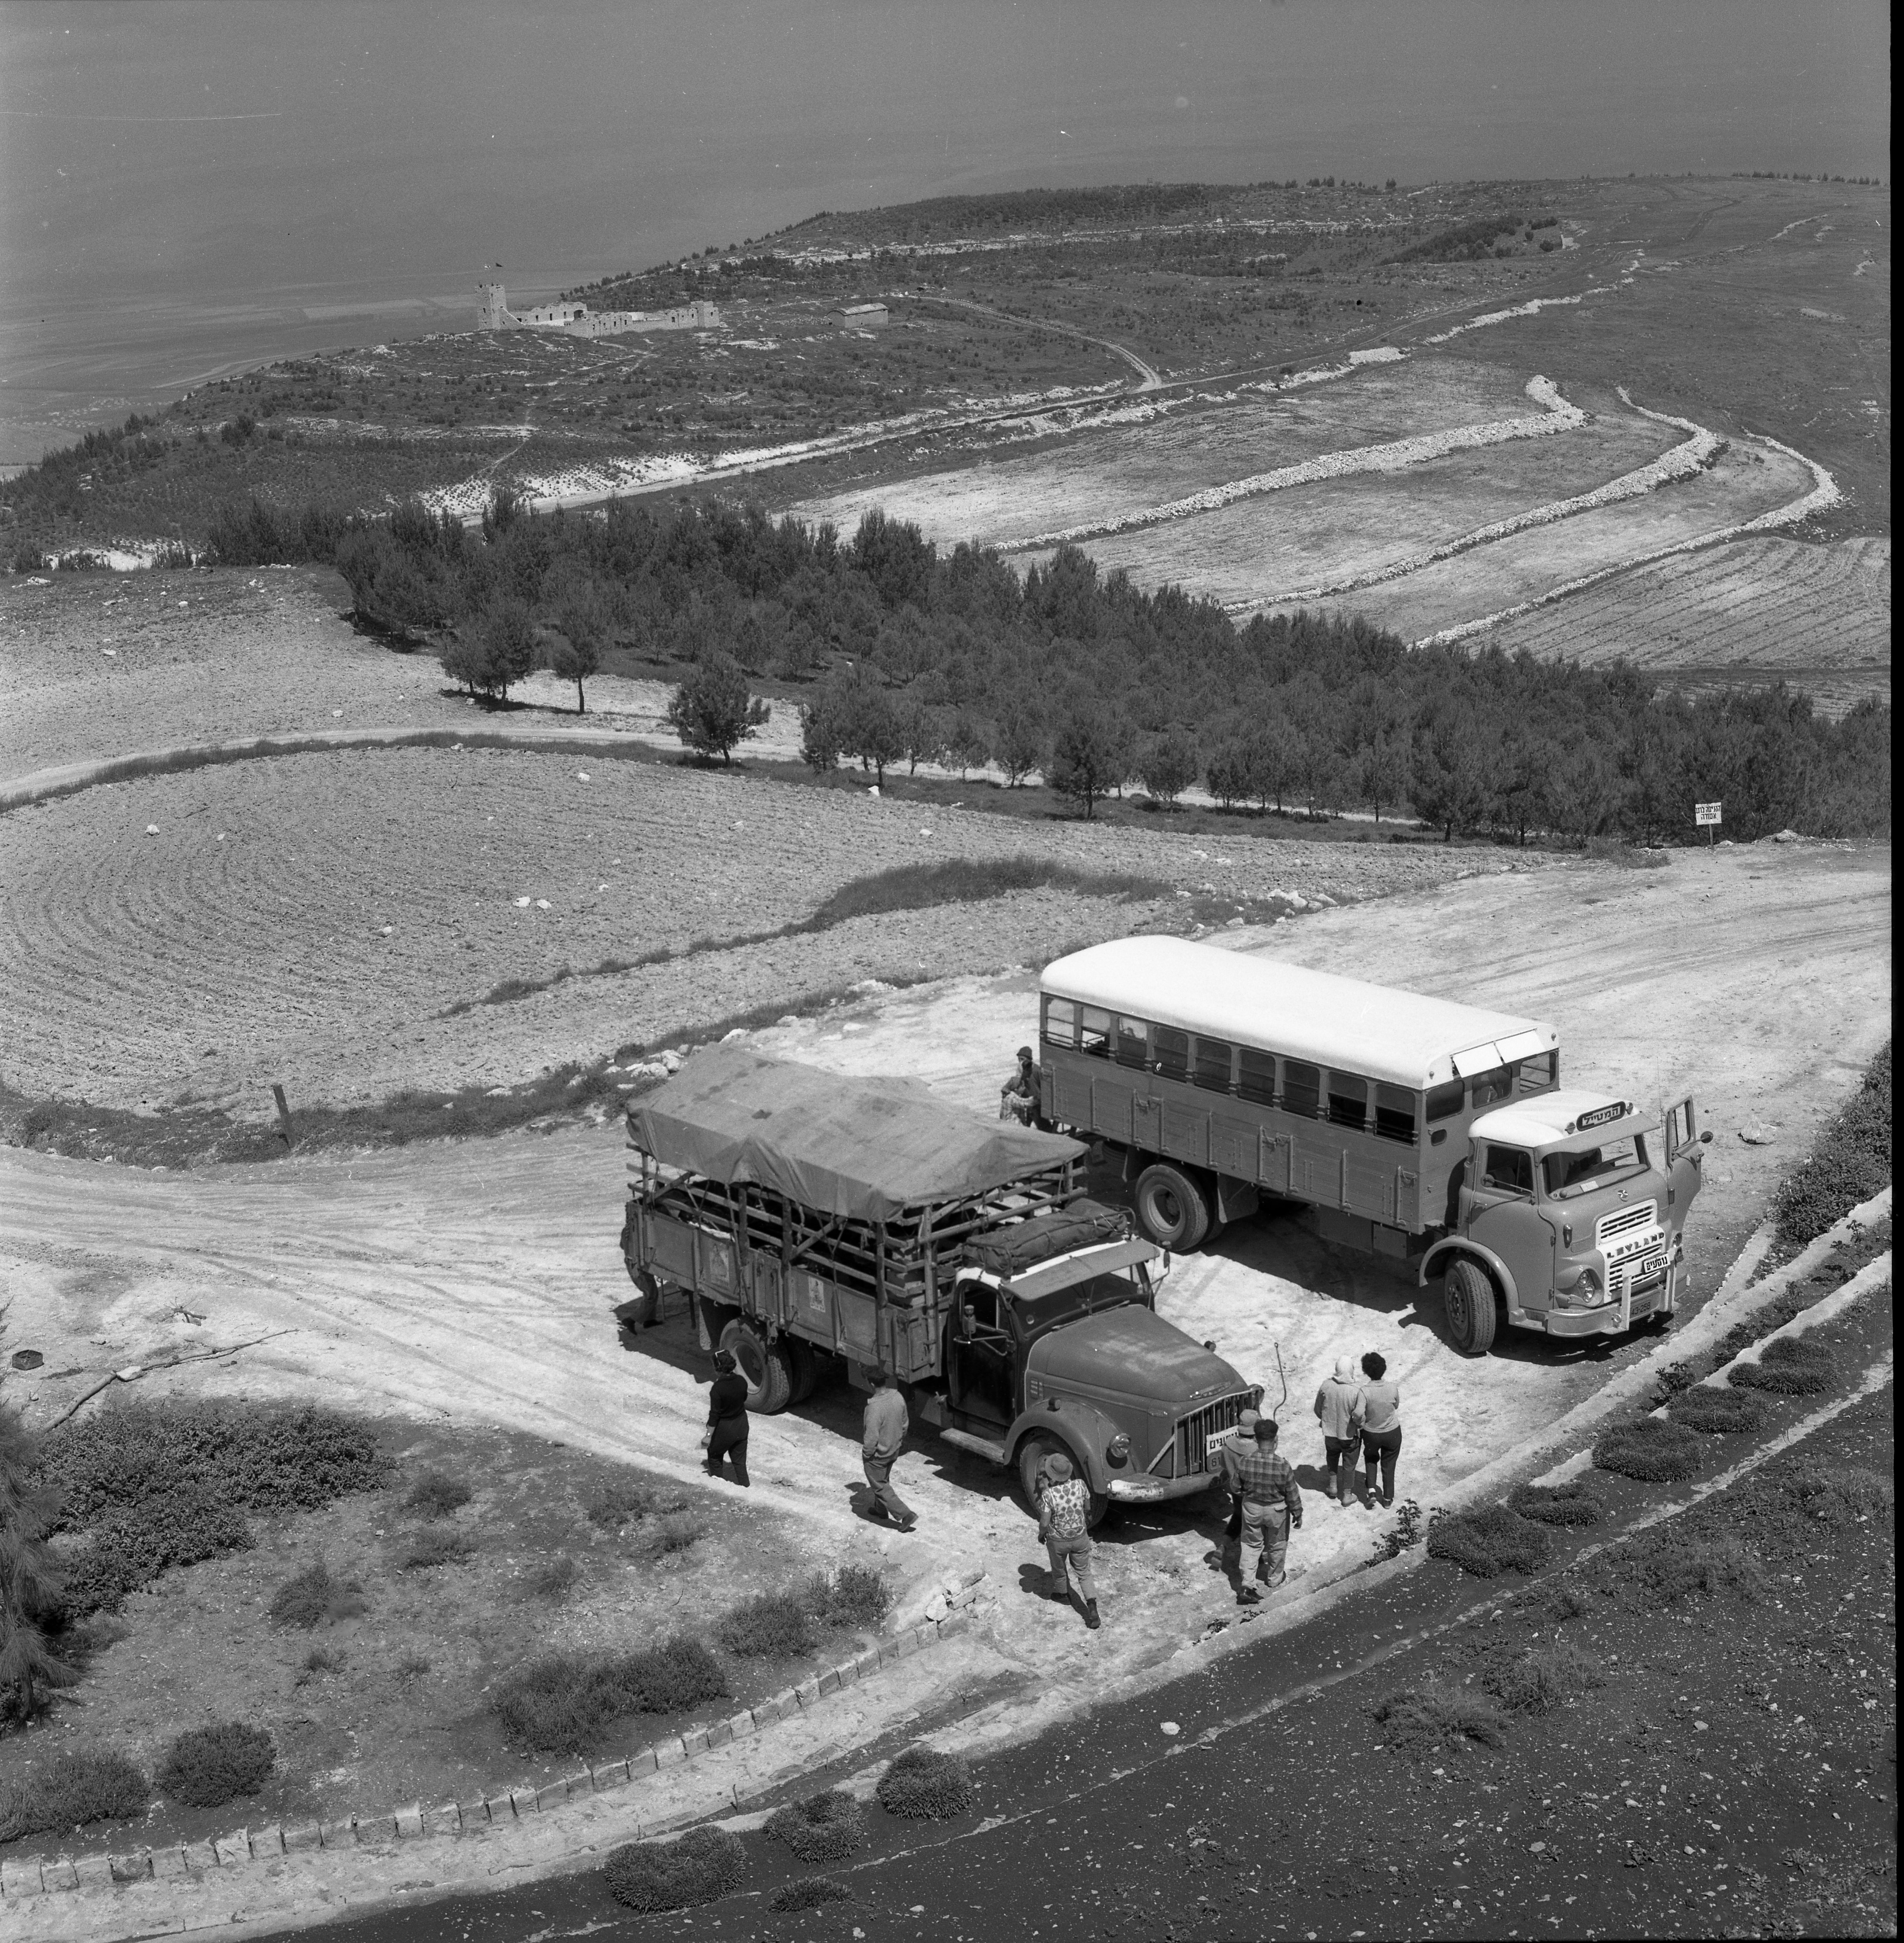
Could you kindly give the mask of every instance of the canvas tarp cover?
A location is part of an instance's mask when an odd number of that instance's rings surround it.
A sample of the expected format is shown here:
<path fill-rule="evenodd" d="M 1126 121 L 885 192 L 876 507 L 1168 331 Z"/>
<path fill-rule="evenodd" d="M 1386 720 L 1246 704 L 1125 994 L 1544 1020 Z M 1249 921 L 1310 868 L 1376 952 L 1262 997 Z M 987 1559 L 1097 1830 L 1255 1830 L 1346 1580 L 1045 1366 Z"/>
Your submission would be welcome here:
<path fill-rule="evenodd" d="M 667 1082 L 630 1108 L 631 1138 L 660 1162 L 726 1183 L 751 1183 L 831 1216 L 881 1223 L 903 1208 L 973 1196 L 1085 1153 L 1080 1143 L 1006 1122 L 988 1122 L 941 1102 L 920 1083 L 898 1078 L 845 1076 L 732 1046 L 696 1052 Z"/>

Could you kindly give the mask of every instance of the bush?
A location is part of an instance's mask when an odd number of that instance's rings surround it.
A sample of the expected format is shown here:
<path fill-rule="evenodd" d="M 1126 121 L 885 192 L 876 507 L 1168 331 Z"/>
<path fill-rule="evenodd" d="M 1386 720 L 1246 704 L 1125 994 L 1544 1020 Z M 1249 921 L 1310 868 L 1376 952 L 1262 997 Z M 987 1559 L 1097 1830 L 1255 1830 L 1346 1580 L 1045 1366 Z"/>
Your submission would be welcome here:
<path fill-rule="evenodd" d="M 1644 1481 L 1669 1481 L 1690 1478 L 1699 1472 L 1703 1461 L 1699 1438 L 1682 1424 L 1648 1417 L 1609 1430 L 1593 1447 L 1592 1460 L 1595 1467 Z"/>
<path fill-rule="evenodd" d="M 1773 1205 L 1779 1238 L 1789 1245 L 1799 1246 L 1824 1233 L 1859 1203 L 1872 1197 L 1890 1181 L 1892 1162 L 1891 1047 L 1888 1043 L 1867 1069 L 1860 1089 L 1819 1137 L 1810 1156 L 1779 1189 Z"/>
<path fill-rule="evenodd" d="M 1759 1401 L 1748 1392 L 1727 1387 L 1703 1386 L 1682 1392 L 1668 1407 L 1671 1421 L 1702 1435 L 1751 1431 L 1762 1420 L 1764 1412 Z"/>
<path fill-rule="evenodd" d="M 729 1652 L 743 1658 L 780 1659 L 805 1655 L 815 1644 L 807 1613 L 800 1601 L 783 1593 L 753 1595 L 729 1610 L 717 1623 L 714 1631 L 720 1644 Z"/>
<path fill-rule="evenodd" d="M 795 1913 L 837 1902 L 852 1900 L 852 1892 L 844 1884 L 823 1875 L 802 1878 L 780 1887 L 769 1898 L 769 1908 L 776 1913 Z"/>
<path fill-rule="evenodd" d="M 146 1776 L 130 1759 L 115 1751 L 83 1750 L 57 1754 L 45 1769 L 0 1788 L 0 1843 L 35 1834 L 68 1831 L 99 1822 L 131 1820 L 143 1816 L 151 1791 Z"/>
<path fill-rule="evenodd" d="M 1758 1559 L 1740 1540 L 1727 1535 L 1706 1536 L 1683 1529 L 1677 1521 L 1657 1531 L 1642 1533 L 1625 1548 L 1617 1589 L 1634 1606 L 1645 1610 L 1668 1604 L 1695 1592 L 1709 1596 L 1730 1591 L 1755 1598 L 1763 1578 Z"/>
<path fill-rule="evenodd" d="M 619 1530 L 645 1518 L 686 1509 L 686 1499 L 677 1496 L 662 1500 L 651 1487 L 620 1479 L 609 1479 L 595 1485 L 582 1503 L 583 1514 L 589 1523 L 603 1530 Z"/>
<path fill-rule="evenodd" d="M 1890 1515 L 1894 1504 L 1894 1489 L 1890 1480 L 1866 1468 L 1851 1467 L 1800 1481 L 1792 1490 L 1806 1516 L 1820 1523 L 1836 1524 Z"/>
<path fill-rule="evenodd" d="M 920 1745 L 907 1749 L 890 1763 L 878 1784 L 877 1793 L 880 1804 L 890 1814 L 908 1819 L 947 1820 L 963 1813 L 972 1804 L 975 1788 L 969 1766 L 961 1757 Z"/>
<path fill-rule="evenodd" d="M 161 1791 L 174 1800 L 193 1806 L 213 1807 L 258 1791 L 273 1772 L 276 1758 L 271 1736 L 262 1729 L 235 1722 L 220 1724 L 180 1734 L 170 1743 L 156 1776 Z"/>
<path fill-rule="evenodd" d="M 189 1565 L 253 1545 L 250 1529 L 239 1511 L 203 1485 L 178 1485 L 135 1505 L 113 1504 L 97 1518 L 88 1544 L 72 1560 L 62 1596 L 68 1613 L 75 1617 L 118 1609 L 126 1594 L 151 1583 L 170 1567 Z"/>
<path fill-rule="evenodd" d="M 864 1843 L 864 1828 L 859 1806 L 852 1797 L 841 1790 L 826 1791 L 781 1807 L 766 1823 L 766 1833 L 785 1843 L 801 1862 L 812 1863 L 843 1861 Z"/>
<path fill-rule="evenodd" d="M 580 1577 L 580 1567 L 573 1556 L 563 1553 L 548 1560 L 531 1572 L 527 1582 L 529 1589 L 536 1597 L 557 1600 L 568 1592 Z"/>
<path fill-rule="evenodd" d="M 1491 1656 L 1476 1673 L 1475 1684 L 1511 1714 L 1544 1715 L 1580 1692 L 1605 1684 L 1597 1659 L 1568 1641 L 1554 1645 Z"/>
<path fill-rule="evenodd" d="M 1417 1688 L 1397 1692 L 1374 1705 L 1372 1717 L 1383 1728 L 1386 1745 L 1405 1754 L 1418 1756 L 1440 1752 L 1450 1745 L 1469 1740 L 1494 1749 L 1504 1745 L 1508 1719 L 1492 1699 L 1435 1676 Z"/>
<path fill-rule="evenodd" d="M 718 1663 L 702 1642 L 683 1634 L 646 1653 L 618 1655 L 551 1654 L 523 1666 L 501 1684 L 490 1703 L 513 1739 L 532 1749 L 582 1754 L 594 1748 L 615 1721 L 637 1713 L 671 1714 L 729 1694 L 728 1684 Z"/>
<path fill-rule="evenodd" d="M 739 1885 L 743 1870 L 743 1852 L 739 1839 L 729 1831 L 711 1825 L 692 1829 L 674 1842 L 625 1844 L 612 1853 L 603 1868 L 604 1884 L 616 1901 L 641 1912 L 657 1912 L 699 1906 L 717 1900 Z"/>
<path fill-rule="evenodd" d="M 405 1498 L 406 1506 L 435 1519 L 446 1517 L 471 1502 L 474 1494 L 471 1488 L 460 1480 L 433 1469 L 421 1475 Z"/>
<path fill-rule="evenodd" d="M 705 1533 L 700 1520 L 693 1513 L 681 1511 L 664 1513 L 643 1525 L 637 1549 L 640 1556 L 650 1562 L 687 1550 Z"/>
<path fill-rule="evenodd" d="M 1836 1377 L 1836 1360 L 1827 1348 L 1806 1337 L 1786 1337 L 1768 1343 L 1758 1362 L 1739 1364 L 1729 1372 L 1728 1383 L 1737 1388 L 1795 1395 L 1823 1394 L 1832 1389 Z"/>
<path fill-rule="evenodd" d="M 892 1603 L 892 1592 L 877 1567 L 847 1564 L 828 1573 L 816 1573 L 808 1580 L 803 1597 L 807 1610 L 826 1626 L 843 1629 L 876 1628 L 882 1623 Z"/>
<path fill-rule="evenodd" d="M 359 1581 L 339 1579 L 331 1573 L 325 1561 L 320 1557 L 309 1567 L 281 1585 L 272 1600 L 268 1612 L 275 1624 L 308 1630 L 362 1613 L 368 1608 Z"/>
<path fill-rule="evenodd" d="M 465 1564 L 474 1555 L 475 1549 L 471 1540 L 459 1531 L 428 1530 L 419 1535 L 410 1544 L 399 1561 L 398 1569 L 406 1571 L 434 1569 L 448 1565 Z"/>
<path fill-rule="evenodd" d="M 1604 1515 L 1604 1507 L 1585 1483 L 1576 1481 L 1553 1487 L 1524 1484 L 1512 1493 L 1509 1500 L 1509 1508 L 1520 1517 L 1550 1526 L 1584 1527 L 1597 1524 Z"/>
<path fill-rule="evenodd" d="M 1434 1518 L 1427 1533 L 1426 1549 L 1429 1556 L 1445 1559 L 1475 1576 L 1491 1579 L 1506 1570 L 1531 1573 L 1546 1561 L 1552 1543 L 1546 1530 L 1503 1505 Z"/>

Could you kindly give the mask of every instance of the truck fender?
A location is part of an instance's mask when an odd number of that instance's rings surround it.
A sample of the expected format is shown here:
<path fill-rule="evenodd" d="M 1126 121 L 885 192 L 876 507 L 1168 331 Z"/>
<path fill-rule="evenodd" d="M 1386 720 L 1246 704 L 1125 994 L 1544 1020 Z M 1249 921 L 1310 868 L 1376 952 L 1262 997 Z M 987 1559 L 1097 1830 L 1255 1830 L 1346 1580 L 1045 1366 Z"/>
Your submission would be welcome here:
<path fill-rule="evenodd" d="M 1014 1421 L 1006 1440 L 1009 1465 L 1015 1469 L 1022 1445 L 1032 1435 L 1042 1434 L 1052 1437 L 1064 1445 L 1093 1493 L 1107 1496 L 1110 1472 L 1104 1456 L 1104 1448 L 1116 1433 L 1116 1426 L 1091 1405 L 1067 1398 L 1061 1410 L 1054 1410 L 1047 1406 L 1022 1412 Z"/>
<path fill-rule="evenodd" d="M 1520 1307 L 1516 1282 L 1504 1263 L 1491 1251 L 1463 1237 L 1450 1236 L 1436 1243 L 1423 1257 L 1418 1272 L 1417 1287 L 1426 1288 L 1432 1275 L 1443 1272 L 1448 1261 L 1463 1256 L 1473 1260 L 1490 1273 L 1510 1311 Z"/>

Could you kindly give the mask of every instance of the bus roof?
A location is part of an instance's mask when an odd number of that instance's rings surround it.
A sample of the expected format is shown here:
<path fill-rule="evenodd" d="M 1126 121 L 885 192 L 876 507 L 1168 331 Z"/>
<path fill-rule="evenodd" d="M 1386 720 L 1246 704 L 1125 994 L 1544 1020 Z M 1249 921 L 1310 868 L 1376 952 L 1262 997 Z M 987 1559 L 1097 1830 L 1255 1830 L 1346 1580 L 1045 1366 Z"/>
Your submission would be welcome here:
<path fill-rule="evenodd" d="M 1257 955 L 1174 938 L 1150 936 L 1112 941 L 1055 960 L 1046 968 L 1040 981 L 1043 993 L 1420 1090 L 1557 1048 L 1557 1031 L 1542 1022 L 1288 965 Z"/>

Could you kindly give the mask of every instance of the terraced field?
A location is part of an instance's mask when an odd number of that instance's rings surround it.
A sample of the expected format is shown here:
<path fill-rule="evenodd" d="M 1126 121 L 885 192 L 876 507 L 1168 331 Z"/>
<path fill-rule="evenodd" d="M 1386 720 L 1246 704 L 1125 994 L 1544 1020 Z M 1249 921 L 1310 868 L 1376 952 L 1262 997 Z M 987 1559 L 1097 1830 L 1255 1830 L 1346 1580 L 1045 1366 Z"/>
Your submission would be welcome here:
<path fill-rule="evenodd" d="M 267 1082 L 284 1079 L 302 1100 L 359 1100 L 406 1086 L 530 1077 L 550 1065 L 840 983 L 998 968 L 1127 929 L 1141 913 L 1119 901 L 1037 893 L 902 919 L 865 919 L 820 935 L 567 982 L 537 998 L 440 1016 L 499 986 L 773 930 L 809 916 L 842 883 L 899 864 L 1035 854 L 1075 865 L 1260 896 L 1280 887 L 1344 901 L 1473 873 L 1475 853 L 1426 847 L 1205 840 L 950 812 L 669 766 L 501 751 L 409 749 L 302 755 L 112 784 L 0 818 L 0 1011 L 10 1025 L 0 1076 L 18 1091 L 132 1106 L 192 1097 L 268 1111 Z"/>

